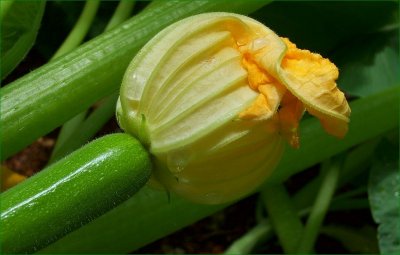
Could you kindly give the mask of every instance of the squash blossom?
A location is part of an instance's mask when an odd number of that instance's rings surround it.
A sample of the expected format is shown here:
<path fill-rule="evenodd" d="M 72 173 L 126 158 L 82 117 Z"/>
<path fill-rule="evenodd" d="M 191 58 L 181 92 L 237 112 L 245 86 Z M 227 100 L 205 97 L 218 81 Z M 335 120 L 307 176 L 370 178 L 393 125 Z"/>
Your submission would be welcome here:
<path fill-rule="evenodd" d="M 264 25 L 248 17 L 229 13 L 208 13 L 190 17 L 169 26 L 147 43 L 130 64 L 124 77 L 117 106 L 117 116 L 120 126 L 127 132 L 137 137 L 146 145 L 153 156 L 155 167 L 152 182 L 194 201 L 202 203 L 222 203 L 236 199 L 252 191 L 270 175 L 282 156 L 286 142 L 295 147 L 299 146 L 298 125 L 305 111 L 319 119 L 327 133 L 341 138 L 347 133 L 350 109 L 344 95 L 337 87 L 338 70 L 335 65 L 318 54 L 299 49 L 286 38 L 281 38 Z"/>

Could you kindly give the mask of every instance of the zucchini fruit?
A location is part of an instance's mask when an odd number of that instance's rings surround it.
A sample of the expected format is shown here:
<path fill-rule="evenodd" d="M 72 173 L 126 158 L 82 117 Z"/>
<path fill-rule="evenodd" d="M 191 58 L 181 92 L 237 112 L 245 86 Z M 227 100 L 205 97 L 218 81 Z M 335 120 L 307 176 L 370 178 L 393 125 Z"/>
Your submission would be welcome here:
<path fill-rule="evenodd" d="M 151 163 L 148 153 L 136 139 L 126 134 L 113 134 L 105 136 L 90 143 L 30 178 L 0 195 L 1 205 L 1 244 L 3 253 L 32 253 L 59 239 L 63 236 L 98 217 L 127 199 L 137 192 L 149 179 L 151 172 Z"/>

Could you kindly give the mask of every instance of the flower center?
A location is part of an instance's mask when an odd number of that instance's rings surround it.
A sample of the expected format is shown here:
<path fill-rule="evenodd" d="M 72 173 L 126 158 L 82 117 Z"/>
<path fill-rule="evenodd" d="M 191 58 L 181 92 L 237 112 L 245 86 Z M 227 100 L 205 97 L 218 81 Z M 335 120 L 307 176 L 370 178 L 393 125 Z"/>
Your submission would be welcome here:
<path fill-rule="evenodd" d="M 304 107 L 302 103 L 287 90 L 283 84 L 269 73 L 257 63 L 257 57 L 269 53 L 265 52 L 269 49 L 262 46 L 266 42 L 261 39 L 255 39 L 250 45 L 250 47 L 243 47 L 241 48 L 243 56 L 242 60 L 242 64 L 248 73 L 248 86 L 259 93 L 259 95 L 251 106 L 239 114 L 239 118 L 247 120 L 263 120 L 276 122 L 277 130 L 288 142 L 291 146 L 296 148 L 299 146 L 298 129 L 299 122 L 304 111 Z"/>

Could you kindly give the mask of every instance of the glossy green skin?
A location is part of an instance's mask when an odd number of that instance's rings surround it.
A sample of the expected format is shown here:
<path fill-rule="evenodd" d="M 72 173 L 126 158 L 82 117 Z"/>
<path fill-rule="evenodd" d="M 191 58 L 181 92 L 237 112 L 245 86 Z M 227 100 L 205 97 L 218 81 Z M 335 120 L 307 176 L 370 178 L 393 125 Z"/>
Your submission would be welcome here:
<path fill-rule="evenodd" d="M 13 188 L 1 194 L 1 233 L 2 251 L 6 253 L 30 253 L 40 249 L 55 241 L 70 232 L 91 221 L 127 199 L 137 192 L 149 179 L 151 172 L 151 165 L 148 153 L 137 140 L 126 134 L 112 134 L 101 138 L 90 143 L 58 162 Z"/>

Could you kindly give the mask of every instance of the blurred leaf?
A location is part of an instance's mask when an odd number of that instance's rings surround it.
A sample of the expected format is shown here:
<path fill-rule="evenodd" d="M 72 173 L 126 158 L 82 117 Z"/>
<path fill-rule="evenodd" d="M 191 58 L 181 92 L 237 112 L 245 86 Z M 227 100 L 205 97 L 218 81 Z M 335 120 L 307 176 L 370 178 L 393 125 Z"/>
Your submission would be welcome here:
<path fill-rule="evenodd" d="M 36 38 L 37 33 L 39 29 L 45 6 L 45 1 L 14 1 L 3 18 L 1 24 L 1 79 L 3 80 L 23 59 L 33 45 Z"/>
<path fill-rule="evenodd" d="M 55 1 L 49 1 L 46 8 L 46 11 L 43 18 L 43 23 L 35 47 L 45 58 L 49 59 L 62 43 L 65 38 L 66 38 L 78 19 L 84 5 L 85 1 L 72 1 L 59 0 Z M 101 1 L 98 11 L 87 35 L 86 41 L 97 36 L 103 32 L 113 13 L 119 2 L 120 1 Z M 149 2 L 145 1 L 141 1 L 135 5 L 135 10 L 139 11 Z M 53 21 L 57 19 L 57 23 Z"/>
<path fill-rule="evenodd" d="M 287 37 L 299 47 L 320 53 L 325 57 L 332 58 L 333 62 L 338 65 L 340 72 L 338 83 L 340 87 L 350 95 L 359 96 L 366 96 L 383 90 L 391 86 L 400 84 L 399 79 L 400 66 L 398 55 L 398 29 L 399 25 L 398 14 L 398 5 L 396 1 L 375 1 L 367 2 L 345 1 L 317 1 L 313 2 L 301 1 L 276 1 L 256 12 L 252 16 L 264 23 L 281 36 Z"/>
<path fill-rule="evenodd" d="M 299 47 L 314 51 L 326 56 L 333 50 L 344 42 L 359 37 L 364 34 L 375 32 L 383 28 L 397 23 L 398 6 L 397 2 L 379 1 L 364 2 L 354 1 L 276 1 L 271 4 L 259 10 L 250 16 L 254 17 L 276 32 L 280 36 L 287 37 Z"/>
<path fill-rule="evenodd" d="M 73 27 L 79 16 L 85 3 L 84 1 L 48 1 L 46 6 L 46 10 L 43 17 L 42 25 L 37 38 L 37 42 L 34 46 L 36 50 L 48 60 L 56 51 L 68 35 L 70 31 Z"/>
<path fill-rule="evenodd" d="M 400 254 L 400 205 L 399 203 L 400 191 L 399 154 L 399 149 L 398 136 L 394 143 L 385 140 L 378 145 L 376 152 L 376 158 L 371 168 L 368 191 L 372 214 L 375 222 L 379 224 L 378 229 L 378 238 L 380 250 L 382 254 Z"/>
<path fill-rule="evenodd" d="M 341 88 L 349 94 L 353 96 L 367 96 L 386 89 L 391 86 L 395 86 L 400 84 L 400 65 L 398 47 L 398 30 L 388 33 L 389 32 L 371 34 L 361 39 L 353 41 L 338 51 L 334 56 L 334 62 L 339 66 L 340 72 L 338 83 Z"/>
<path fill-rule="evenodd" d="M 104 32 L 105 29 L 107 25 L 119 2 L 120 1 L 102 1 L 99 7 L 98 11 L 96 15 L 93 23 L 88 33 L 87 39 L 93 38 Z"/>

